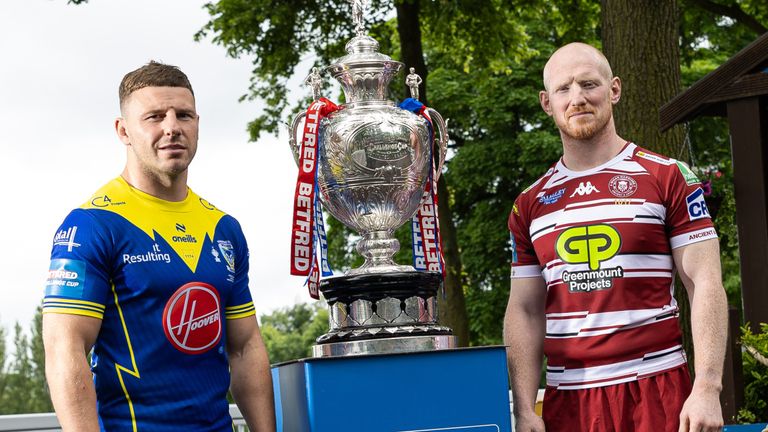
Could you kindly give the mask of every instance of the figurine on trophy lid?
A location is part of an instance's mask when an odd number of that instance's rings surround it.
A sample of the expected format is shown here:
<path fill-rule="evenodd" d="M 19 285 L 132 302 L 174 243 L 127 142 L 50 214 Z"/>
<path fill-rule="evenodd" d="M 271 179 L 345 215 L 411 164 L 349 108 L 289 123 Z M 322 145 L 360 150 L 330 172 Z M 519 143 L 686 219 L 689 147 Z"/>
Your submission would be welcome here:
<path fill-rule="evenodd" d="M 351 0 L 356 34 L 346 45 L 347 54 L 323 69 L 339 82 L 345 94 L 346 103 L 338 106 L 319 94 L 323 82 L 316 67 L 304 82 L 312 87 L 314 102 L 293 120 L 290 132 L 290 144 L 299 169 L 294 205 L 291 274 L 307 276 L 311 294 L 323 293 L 330 310 L 330 331 L 319 338 L 314 348 L 315 357 L 415 351 L 450 348 L 456 345 L 450 329 L 437 323 L 437 296 L 443 280 L 444 265 L 440 248 L 437 207 L 436 183 L 444 162 L 448 139 L 445 123 L 439 113 L 418 102 L 418 86 L 422 81 L 412 67 L 405 81 L 412 95 L 398 106 L 386 96 L 387 86 L 404 65 L 377 51 L 379 43 L 366 34 L 363 21 L 364 5 L 363 0 Z M 347 271 L 345 275 L 331 277 L 327 258 L 321 206 L 341 222 L 362 236 L 355 249 L 366 259 L 362 266 Z M 393 231 L 410 221 L 413 228 L 414 266 L 394 263 L 393 256 L 400 247 Z"/>

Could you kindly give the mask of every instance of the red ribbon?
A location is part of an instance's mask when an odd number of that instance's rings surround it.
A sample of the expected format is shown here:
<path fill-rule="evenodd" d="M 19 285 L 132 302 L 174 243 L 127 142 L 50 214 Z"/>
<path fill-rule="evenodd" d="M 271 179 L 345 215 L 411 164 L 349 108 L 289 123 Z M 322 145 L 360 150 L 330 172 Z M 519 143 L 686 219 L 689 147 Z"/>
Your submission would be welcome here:
<path fill-rule="evenodd" d="M 414 250 L 414 267 L 418 270 L 440 272 L 445 278 L 445 267 L 444 263 L 442 241 L 439 230 L 438 202 L 435 164 L 430 151 L 430 158 L 431 170 L 422 196 L 422 200 L 414 219 L 417 224 L 421 242 L 421 251 Z M 432 122 L 426 111 L 426 107 L 422 106 L 418 113 L 424 117 L 432 128 Z"/>
<path fill-rule="evenodd" d="M 315 207 L 315 188 L 319 139 L 319 126 L 322 118 L 339 109 L 335 104 L 325 98 L 321 98 L 311 104 L 307 111 L 299 153 L 299 171 L 295 190 L 293 214 L 291 246 L 291 275 L 308 276 L 313 268 L 318 268 L 312 265 L 315 259 L 314 241 Z M 317 283 L 320 278 L 316 276 L 314 285 L 310 280 L 310 295 L 317 299 Z M 313 294 L 313 285 L 315 290 Z"/>

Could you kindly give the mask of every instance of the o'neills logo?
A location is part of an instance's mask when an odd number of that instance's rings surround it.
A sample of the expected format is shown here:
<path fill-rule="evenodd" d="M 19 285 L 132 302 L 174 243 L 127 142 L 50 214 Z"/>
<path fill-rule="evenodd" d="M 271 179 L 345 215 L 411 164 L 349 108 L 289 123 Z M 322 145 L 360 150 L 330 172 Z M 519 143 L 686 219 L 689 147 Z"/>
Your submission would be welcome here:
<path fill-rule="evenodd" d="M 172 295 L 165 307 L 163 314 L 163 327 L 166 337 L 176 349 L 187 354 L 201 354 L 207 352 L 220 341 L 222 332 L 219 294 L 213 286 L 199 282 L 192 282 L 182 286 Z"/>
<path fill-rule="evenodd" d="M 189 243 L 197 243 L 197 239 L 193 236 L 189 234 L 184 235 L 186 236 L 173 236 L 172 239 L 174 242 Z"/>

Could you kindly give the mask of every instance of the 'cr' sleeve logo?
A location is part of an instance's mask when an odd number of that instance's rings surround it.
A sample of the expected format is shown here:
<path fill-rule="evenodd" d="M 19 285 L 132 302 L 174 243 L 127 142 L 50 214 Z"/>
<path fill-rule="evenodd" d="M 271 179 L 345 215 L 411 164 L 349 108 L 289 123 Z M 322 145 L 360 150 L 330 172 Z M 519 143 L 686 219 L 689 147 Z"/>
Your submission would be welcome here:
<path fill-rule="evenodd" d="M 616 255 L 620 249 L 621 243 L 621 238 L 617 230 L 606 224 L 598 224 L 565 229 L 558 237 L 556 244 L 556 252 L 562 261 L 572 264 L 588 263 L 590 271 L 600 269 L 600 263 L 609 259 Z"/>

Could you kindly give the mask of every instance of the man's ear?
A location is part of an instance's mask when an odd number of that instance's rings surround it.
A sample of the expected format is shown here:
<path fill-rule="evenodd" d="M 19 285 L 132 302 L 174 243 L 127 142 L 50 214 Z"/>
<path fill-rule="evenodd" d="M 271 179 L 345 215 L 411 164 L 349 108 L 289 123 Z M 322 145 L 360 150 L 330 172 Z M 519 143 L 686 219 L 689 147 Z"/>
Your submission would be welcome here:
<path fill-rule="evenodd" d="M 130 138 L 129 138 L 125 123 L 127 123 L 123 117 L 119 117 L 115 119 L 115 130 L 118 137 L 126 146 L 130 145 Z"/>
<path fill-rule="evenodd" d="M 539 92 L 539 96 L 540 104 L 543 110 L 547 115 L 552 116 L 552 111 L 549 98 L 547 91 L 543 90 Z"/>
<path fill-rule="evenodd" d="M 618 103 L 620 99 L 621 95 L 621 81 L 619 77 L 614 77 L 611 81 L 611 101 L 614 105 Z"/>

